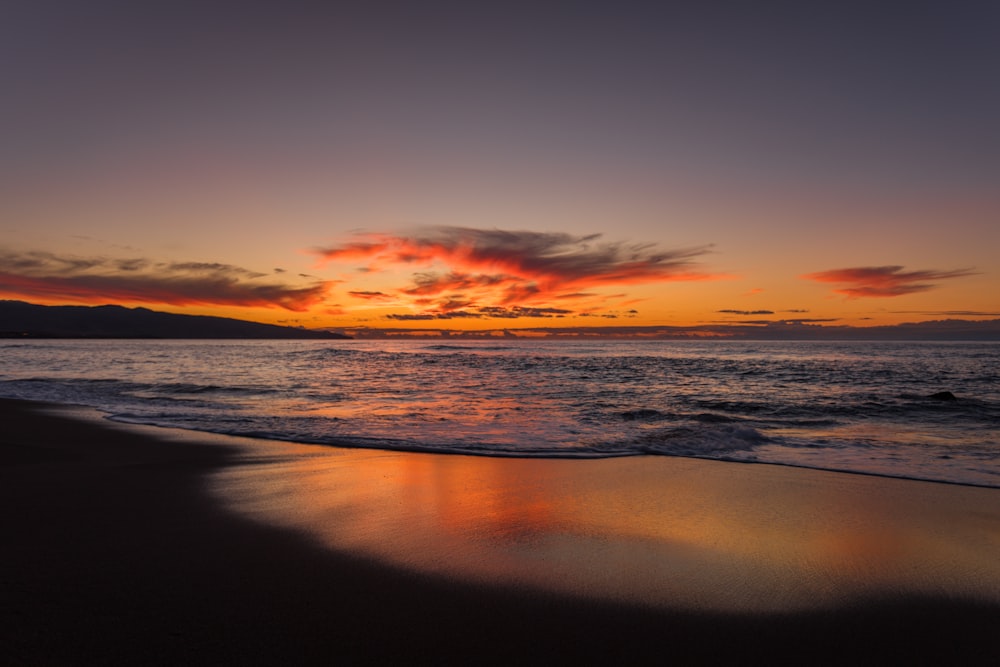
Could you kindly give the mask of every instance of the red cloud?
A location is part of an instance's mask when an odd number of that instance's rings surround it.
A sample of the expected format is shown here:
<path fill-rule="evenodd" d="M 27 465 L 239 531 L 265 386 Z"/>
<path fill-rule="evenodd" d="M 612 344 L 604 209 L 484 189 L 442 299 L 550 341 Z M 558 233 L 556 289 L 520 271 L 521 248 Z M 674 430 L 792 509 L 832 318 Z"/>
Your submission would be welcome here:
<path fill-rule="evenodd" d="M 216 305 L 258 307 L 278 307 L 293 311 L 304 311 L 323 301 L 329 288 L 329 283 L 315 282 L 306 286 L 258 282 L 265 275 L 230 265 L 215 263 L 156 263 L 143 259 L 73 258 L 38 252 L 16 254 L 0 252 L 0 293 L 7 296 L 87 303 L 119 302 L 179 305 Z"/>
<path fill-rule="evenodd" d="M 834 290 L 835 293 L 844 295 L 850 298 L 875 297 L 895 297 L 933 289 L 936 285 L 925 281 L 963 277 L 976 274 L 972 271 L 967 269 L 948 271 L 924 270 L 906 271 L 900 266 L 883 266 L 881 267 L 860 267 L 831 270 L 800 276 L 805 279 L 829 283 L 839 283 L 845 286 Z"/>
<path fill-rule="evenodd" d="M 506 307 L 544 304 L 574 294 L 590 294 L 588 290 L 605 286 L 686 280 L 701 280 L 716 277 L 700 272 L 694 260 L 708 252 L 708 247 L 676 250 L 662 250 L 651 244 L 600 243 L 600 235 L 575 236 L 569 234 L 522 231 L 482 230 L 460 227 L 430 227 L 405 235 L 367 234 L 357 241 L 315 250 L 323 261 L 363 261 L 365 271 L 375 271 L 399 264 L 429 267 L 440 263 L 449 268 L 447 272 L 424 271 L 414 274 L 412 286 L 402 288 L 400 292 L 438 306 L 438 312 L 454 311 L 460 302 L 463 308 L 475 302 Z"/>

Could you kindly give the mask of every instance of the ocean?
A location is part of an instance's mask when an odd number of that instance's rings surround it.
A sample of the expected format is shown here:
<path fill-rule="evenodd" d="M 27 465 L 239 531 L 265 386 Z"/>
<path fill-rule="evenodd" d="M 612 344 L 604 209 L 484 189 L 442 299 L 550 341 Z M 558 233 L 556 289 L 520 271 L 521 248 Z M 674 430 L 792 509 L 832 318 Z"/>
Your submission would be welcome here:
<path fill-rule="evenodd" d="M 264 341 L 35 340 L 0 342 L 0 396 L 91 406 L 118 421 L 332 446 L 495 456 L 583 458 L 646 455 L 693 457 L 750 463 L 768 463 L 994 487 L 1000 487 L 1000 343 L 643 341 L 433 338 L 426 340 Z"/>

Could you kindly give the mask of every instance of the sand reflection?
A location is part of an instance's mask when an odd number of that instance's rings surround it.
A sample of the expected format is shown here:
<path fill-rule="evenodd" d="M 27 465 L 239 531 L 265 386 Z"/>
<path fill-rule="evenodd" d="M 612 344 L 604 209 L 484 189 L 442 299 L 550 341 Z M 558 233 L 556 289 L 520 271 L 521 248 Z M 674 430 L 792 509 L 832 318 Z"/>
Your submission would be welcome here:
<path fill-rule="evenodd" d="M 238 513 L 306 531 L 334 549 L 348 550 L 400 566 L 473 580 L 538 587 L 594 597 L 676 607 L 739 610 L 799 609 L 820 606 L 853 598 L 930 593 L 1000 600 L 1000 491 L 776 467 L 652 457 L 572 461 L 508 459 L 302 447 L 274 462 L 236 467 L 217 476 L 214 488 Z"/>

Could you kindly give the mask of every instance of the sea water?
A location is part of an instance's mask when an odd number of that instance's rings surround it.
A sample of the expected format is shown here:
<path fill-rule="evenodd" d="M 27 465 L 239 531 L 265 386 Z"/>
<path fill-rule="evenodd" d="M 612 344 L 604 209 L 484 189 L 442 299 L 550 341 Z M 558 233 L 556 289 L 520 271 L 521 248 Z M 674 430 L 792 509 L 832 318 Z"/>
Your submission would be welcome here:
<path fill-rule="evenodd" d="M 779 464 L 1000 487 L 1000 343 L 792 342 L 547 340 L 499 338 L 495 340 L 191 341 L 86 340 L 0 341 L 0 396 L 94 406 L 115 420 L 323 445 L 497 456 L 546 457 L 678 456 Z"/>

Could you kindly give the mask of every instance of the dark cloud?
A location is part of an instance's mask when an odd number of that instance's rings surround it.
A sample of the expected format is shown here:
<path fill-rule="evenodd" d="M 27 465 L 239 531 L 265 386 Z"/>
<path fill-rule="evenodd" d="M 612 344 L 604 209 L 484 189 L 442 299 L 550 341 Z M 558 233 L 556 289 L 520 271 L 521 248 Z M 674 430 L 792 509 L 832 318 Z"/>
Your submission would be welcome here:
<path fill-rule="evenodd" d="M 982 311 L 960 310 L 942 310 L 938 311 L 889 311 L 895 314 L 909 314 L 926 316 L 945 317 L 1000 317 L 1000 311 Z"/>
<path fill-rule="evenodd" d="M 738 324 L 740 326 L 746 325 L 757 326 L 771 326 L 775 327 L 788 326 L 792 326 L 815 323 L 826 323 L 839 321 L 839 318 L 789 318 L 791 319 L 767 320 L 740 320 Z M 732 321 L 721 320 L 713 323 L 716 324 L 733 325 Z"/>
<path fill-rule="evenodd" d="M 385 316 L 389 319 L 407 321 L 439 320 L 477 318 L 500 319 L 540 318 L 560 318 L 573 313 L 569 310 L 556 308 L 540 308 L 520 306 L 509 307 L 499 306 L 485 306 L 472 310 L 460 309 L 410 314 L 390 314 Z"/>
<path fill-rule="evenodd" d="M 484 315 L 478 312 L 473 312 L 462 310 L 452 310 L 454 311 L 443 312 L 436 315 L 440 319 L 475 319 L 482 318 Z"/>
<path fill-rule="evenodd" d="M 768 310 L 754 310 L 750 311 L 746 310 L 726 309 L 715 311 L 721 314 L 728 314 L 743 315 L 747 316 L 752 315 L 769 315 L 774 314 L 774 311 Z"/>
<path fill-rule="evenodd" d="M 368 300 L 390 300 L 395 298 L 388 294 L 378 291 L 349 291 L 348 294 L 353 297 Z"/>
<path fill-rule="evenodd" d="M 455 295 L 441 301 L 439 304 L 440 309 L 447 312 L 459 310 L 475 304 L 473 302 L 459 295 Z"/>
<path fill-rule="evenodd" d="M 896 297 L 931 290 L 937 286 L 932 281 L 970 276 L 976 274 L 971 269 L 963 269 L 947 271 L 929 270 L 904 271 L 903 266 L 882 266 L 878 267 L 860 267 L 830 270 L 800 276 L 805 279 L 827 283 L 839 284 L 843 287 L 836 288 L 833 292 L 852 298 L 875 297 Z"/>
<path fill-rule="evenodd" d="M 433 320 L 438 319 L 437 315 L 423 313 L 425 314 L 388 314 L 384 317 L 391 320 L 406 321 L 416 321 Z"/>
<path fill-rule="evenodd" d="M 455 272 L 444 274 L 439 274 L 431 272 L 414 273 L 413 280 L 414 286 L 408 289 L 401 290 L 406 294 L 415 295 L 436 295 L 447 291 L 472 289 L 479 287 L 494 287 L 510 283 L 514 279 L 510 276 L 498 275 L 477 275 Z"/>
<path fill-rule="evenodd" d="M 318 282 L 303 286 L 259 281 L 265 274 L 222 263 L 184 262 L 155 262 L 142 258 L 119 259 L 64 256 L 41 252 L 16 253 L 0 250 L 0 293 L 10 296 L 87 303 L 139 303 L 182 305 L 211 305 L 279 307 L 294 311 L 303 311 L 323 300 L 328 290 L 328 283 Z"/>
<path fill-rule="evenodd" d="M 837 322 L 841 320 L 841 318 L 797 318 L 793 319 L 782 320 L 781 323 L 788 324 L 798 324 L 821 323 Z"/>
<path fill-rule="evenodd" d="M 512 319 L 524 317 L 537 318 L 562 317 L 573 313 L 572 311 L 558 308 L 541 308 L 517 306 L 513 307 L 500 307 L 492 306 L 479 308 L 479 312 L 490 317 Z"/>
<path fill-rule="evenodd" d="M 599 295 L 595 292 L 573 292 L 575 293 L 557 294 L 552 297 L 555 299 L 572 299 L 589 298 Z"/>
<path fill-rule="evenodd" d="M 227 264 L 219 263 L 191 262 L 173 262 L 158 264 L 157 267 L 168 272 L 191 273 L 212 274 L 223 274 L 245 278 L 257 278 L 264 277 L 268 274 L 253 271 Z"/>
<path fill-rule="evenodd" d="M 148 260 L 142 259 L 126 259 L 122 260 L 115 260 L 115 265 L 118 270 L 125 272 L 140 271 L 146 269 L 149 265 Z"/>

